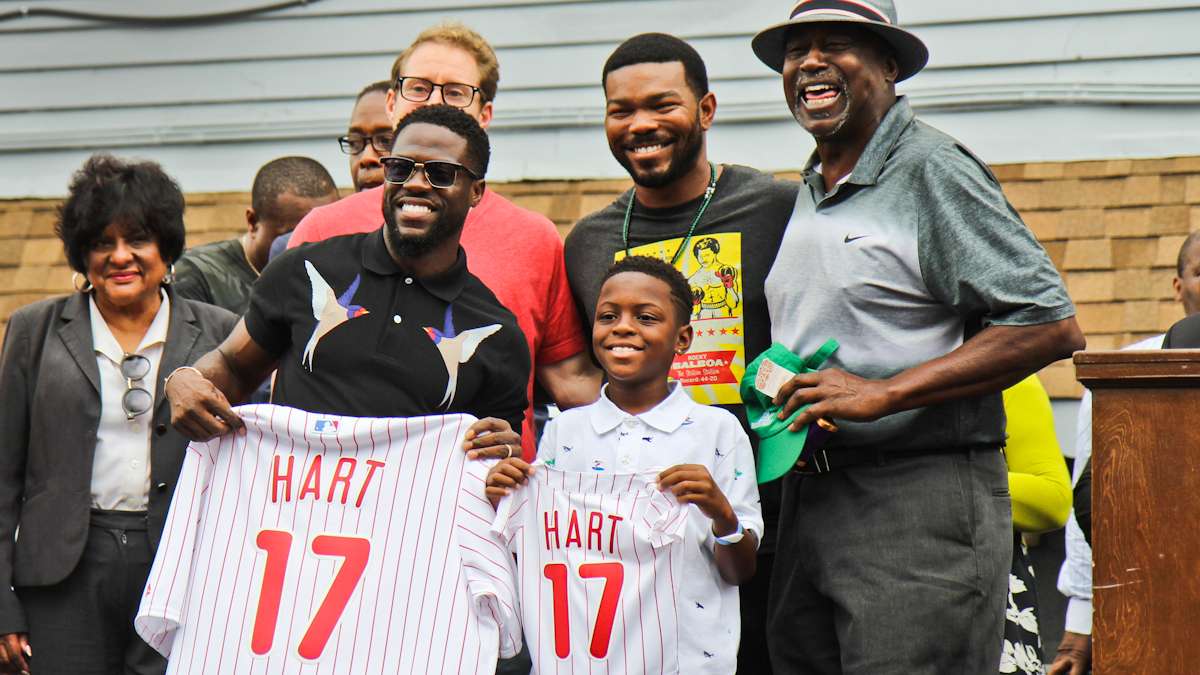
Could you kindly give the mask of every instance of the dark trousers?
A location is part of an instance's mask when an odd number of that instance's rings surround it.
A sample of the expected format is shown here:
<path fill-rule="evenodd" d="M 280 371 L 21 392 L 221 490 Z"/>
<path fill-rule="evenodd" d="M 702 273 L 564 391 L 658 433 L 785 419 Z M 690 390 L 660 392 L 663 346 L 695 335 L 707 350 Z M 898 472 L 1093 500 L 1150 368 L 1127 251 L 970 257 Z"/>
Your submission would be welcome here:
<path fill-rule="evenodd" d="M 1012 527 L 1006 465 L 999 450 L 975 451 L 920 456 L 859 465 L 816 476 L 785 476 L 782 512 L 769 612 L 769 644 L 774 671 L 779 674 L 931 675 L 998 672 L 1012 550 Z"/>
<path fill-rule="evenodd" d="M 770 583 L 775 557 L 775 553 L 764 553 L 760 551 L 757 557 L 755 577 L 739 586 L 739 596 L 741 615 L 741 631 L 737 663 L 737 672 L 749 675 L 772 675 L 767 644 L 767 611 L 770 595 Z"/>
<path fill-rule="evenodd" d="M 33 675 L 161 675 L 166 670 L 166 660 L 136 635 L 133 623 L 153 558 L 148 539 L 145 513 L 94 511 L 84 552 L 77 566 L 65 580 L 52 586 L 15 588 L 27 615 L 30 647 L 33 653 L 30 663 Z"/>

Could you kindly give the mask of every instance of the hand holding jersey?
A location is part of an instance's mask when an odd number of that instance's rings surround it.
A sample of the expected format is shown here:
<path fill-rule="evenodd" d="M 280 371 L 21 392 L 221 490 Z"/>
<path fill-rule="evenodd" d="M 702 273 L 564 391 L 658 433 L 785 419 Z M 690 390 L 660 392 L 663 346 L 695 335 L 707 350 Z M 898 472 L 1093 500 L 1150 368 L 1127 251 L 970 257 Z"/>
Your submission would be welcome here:
<path fill-rule="evenodd" d="M 511 494 L 518 487 L 527 483 L 528 479 L 534 474 L 535 465 L 518 458 L 506 458 L 492 466 L 486 475 L 485 484 L 485 493 L 494 508 L 498 508 L 500 500 Z"/>
<path fill-rule="evenodd" d="M 521 440 L 519 433 L 513 430 L 509 422 L 493 417 L 489 417 L 477 421 L 470 426 L 465 435 L 462 447 L 467 453 L 468 459 L 502 458 L 511 457 L 515 454 L 520 454 Z"/>
<path fill-rule="evenodd" d="M 205 442 L 214 437 L 243 429 L 244 425 L 239 416 L 234 412 L 227 396 L 197 368 L 188 366 L 180 368 L 168 375 L 163 386 L 171 407 L 172 423 L 179 432 L 192 441 Z"/>
<path fill-rule="evenodd" d="M 740 526 L 731 504 L 714 480 L 708 468 L 700 464 L 681 464 L 664 469 L 657 477 L 659 489 L 672 493 L 678 501 L 695 505 L 707 518 L 713 521 L 712 529 L 714 536 L 719 537 L 735 533 Z"/>

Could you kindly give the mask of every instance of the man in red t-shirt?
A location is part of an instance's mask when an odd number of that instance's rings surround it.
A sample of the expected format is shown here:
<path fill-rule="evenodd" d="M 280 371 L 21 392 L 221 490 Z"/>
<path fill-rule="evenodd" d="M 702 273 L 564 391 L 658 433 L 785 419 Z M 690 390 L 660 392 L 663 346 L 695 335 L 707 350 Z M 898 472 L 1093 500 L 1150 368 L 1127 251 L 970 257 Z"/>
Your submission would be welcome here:
<path fill-rule="evenodd" d="M 478 205 L 469 212 L 460 241 L 467 254 L 468 267 L 516 317 L 528 343 L 534 365 L 527 391 L 532 402 L 534 377 L 562 409 L 593 402 L 599 396 L 600 374 L 590 359 L 565 272 L 562 242 L 553 224 L 546 217 L 519 207 L 488 188 Z M 499 76 L 497 59 L 490 45 L 475 32 L 461 24 L 438 25 L 421 33 L 393 64 L 386 106 L 393 125 L 414 109 L 426 105 L 445 103 L 462 109 L 486 128 L 491 120 Z M 333 204 L 313 210 L 295 229 L 288 247 L 342 235 L 372 231 L 382 226 L 383 186 L 355 193 Z M 525 458 L 531 459 L 536 451 L 532 407 L 528 408 L 521 433 Z"/>

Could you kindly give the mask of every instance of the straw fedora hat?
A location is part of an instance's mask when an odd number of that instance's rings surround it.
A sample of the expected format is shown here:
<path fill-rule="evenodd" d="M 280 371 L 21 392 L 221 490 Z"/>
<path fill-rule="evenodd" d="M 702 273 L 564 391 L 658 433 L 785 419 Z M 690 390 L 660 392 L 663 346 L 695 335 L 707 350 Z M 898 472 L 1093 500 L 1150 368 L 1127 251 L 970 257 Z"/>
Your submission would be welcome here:
<path fill-rule="evenodd" d="M 776 72 L 782 72 L 786 34 L 792 27 L 811 23 L 840 23 L 859 26 L 876 34 L 892 48 L 899 70 L 897 81 L 907 79 L 921 70 L 928 62 L 928 49 L 920 38 L 896 25 L 898 21 L 894 3 L 890 0 L 799 0 L 793 7 L 788 20 L 769 27 L 757 34 L 752 41 L 752 48 L 757 57 Z"/>

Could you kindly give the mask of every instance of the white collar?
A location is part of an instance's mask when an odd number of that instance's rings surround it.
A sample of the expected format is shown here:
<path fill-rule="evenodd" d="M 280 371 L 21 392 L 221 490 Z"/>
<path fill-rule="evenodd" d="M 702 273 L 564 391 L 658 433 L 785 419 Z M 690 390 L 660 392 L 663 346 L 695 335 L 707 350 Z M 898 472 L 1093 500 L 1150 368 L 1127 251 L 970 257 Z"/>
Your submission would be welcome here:
<path fill-rule="evenodd" d="M 617 407 L 607 396 L 607 383 L 602 389 L 600 398 L 590 407 L 590 418 L 593 429 L 597 434 L 604 434 L 616 428 L 625 419 L 635 417 L 648 425 L 665 433 L 671 433 L 678 429 L 687 419 L 692 408 L 697 405 L 677 382 L 670 382 L 670 394 L 652 409 L 637 415 L 631 415 Z"/>
<path fill-rule="evenodd" d="M 116 363 L 120 363 L 126 354 L 118 343 L 100 312 L 93 296 L 89 296 L 89 311 L 93 337 L 94 350 Z M 165 291 L 160 290 L 161 300 L 160 307 L 137 348 L 131 353 L 139 353 L 157 344 L 165 343 L 169 324 L 170 304 L 169 298 Z"/>
<path fill-rule="evenodd" d="M 851 178 L 852 172 L 843 176 L 837 181 L 836 185 L 840 185 L 845 183 Z M 822 168 L 822 164 L 819 162 L 812 166 L 813 171 L 823 176 Z"/>

